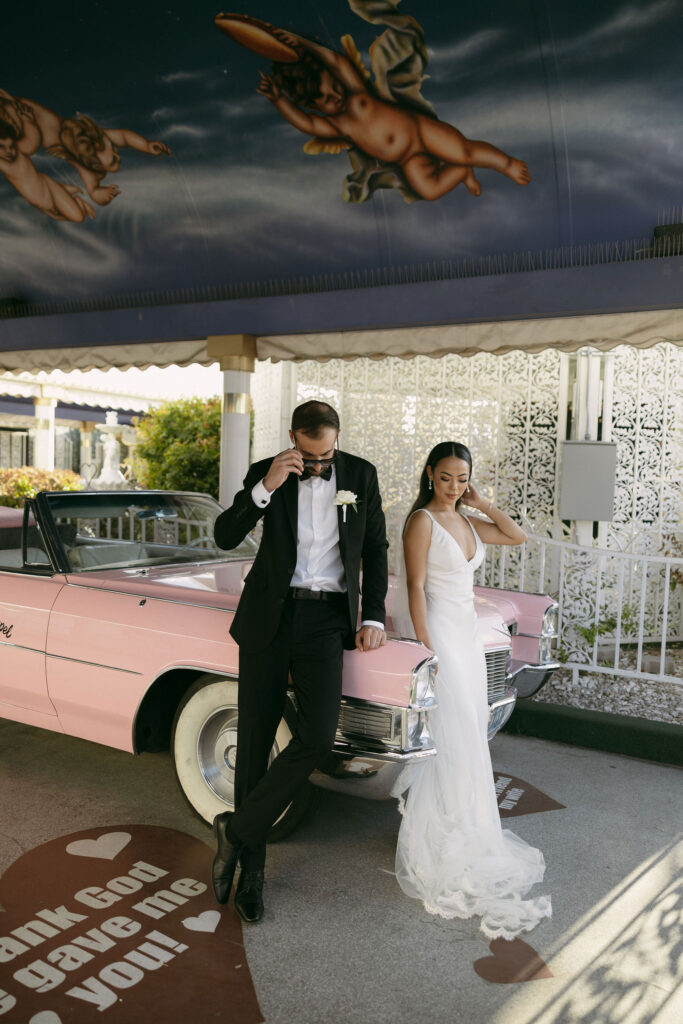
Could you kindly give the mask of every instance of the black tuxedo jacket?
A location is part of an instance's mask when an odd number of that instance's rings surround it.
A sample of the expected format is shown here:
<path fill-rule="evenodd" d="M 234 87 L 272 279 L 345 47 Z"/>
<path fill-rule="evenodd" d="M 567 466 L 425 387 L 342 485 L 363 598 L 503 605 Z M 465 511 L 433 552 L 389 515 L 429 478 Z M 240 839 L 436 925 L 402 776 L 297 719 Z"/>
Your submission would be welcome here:
<path fill-rule="evenodd" d="M 225 550 L 238 545 L 263 515 L 264 520 L 262 540 L 252 568 L 246 579 L 243 591 L 230 632 L 243 650 L 261 649 L 272 639 L 278 627 L 291 579 L 296 567 L 299 477 L 291 472 L 283 485 L 273 492 L 268 506 L 264 509 L 256 505 L 251 495 L 254 485 L 265 477 L 273 459 L 265 459 L 251 466 L 231 507 L 220 514 L 216 521 L 214 533 L 217 544 Z M 386 532 L 376 471 L 372 464 L 363 459 L 340 451 L 335 459 L 336 489 L 351 491 L 357 495 L 356 510 L 347 505 L 345 523 L 341 505 L 338 509 L 340 554 L 345 571 L 350 627 L 344 646 L 353 648 L 360 598 L 362 618 L 385 622 L 385 600 L 388 581 Z M 362 595 L 360 591 L 361 563 L 363 572 Z"/>

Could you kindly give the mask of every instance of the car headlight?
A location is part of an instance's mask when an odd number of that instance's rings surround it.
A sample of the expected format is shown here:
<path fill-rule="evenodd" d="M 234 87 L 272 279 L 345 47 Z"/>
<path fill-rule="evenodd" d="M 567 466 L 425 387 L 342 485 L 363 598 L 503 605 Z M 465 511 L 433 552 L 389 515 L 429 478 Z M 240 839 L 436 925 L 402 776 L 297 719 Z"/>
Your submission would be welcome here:
<path fill-rule="evenodd" d="M 543 637 L 554 637 L 558 635 L 558 621 L 559 605 L 553 602 L 546 610 L 542 618 L 541 633 Z"/>
<path fill-rule="evenodd" d="M 405 714 L 405 731 L 402 744 L 404 749 L 411 749 L 423 747 L 429 744 L 431 737 L 429 732 L 428 719 L 428 712 L 415 709 L 408 709 Z"/>
<path fill-rule="evenodd" d="M 539 663 L 543 664 L 553 660 L 552 647 L 555 636 L 545 636 L 540 638 L 539 643 Z"/>
<path fill-rule="evenodd" d="M 435 690 L 436 668 L 438 664 L 437 656 L 433 655 L 421 662 L 416 666 L 412 673 L 410 693 L 410 705 L 418 707 L 429 707 L 436 705 Z"/>

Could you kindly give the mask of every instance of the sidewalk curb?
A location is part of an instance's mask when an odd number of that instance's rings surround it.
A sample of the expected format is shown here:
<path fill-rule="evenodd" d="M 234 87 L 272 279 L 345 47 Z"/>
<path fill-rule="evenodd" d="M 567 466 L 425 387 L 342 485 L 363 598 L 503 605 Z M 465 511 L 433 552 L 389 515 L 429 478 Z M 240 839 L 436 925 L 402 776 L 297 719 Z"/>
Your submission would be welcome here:
<path fill-rule="evenodd" d="M 526 735 L 640 758 L 667 764 L 683 766 L 683 726 L 657 721 L 524 699 L 519 699 L 513 714 L 502 730 L 511 734 Z"/>

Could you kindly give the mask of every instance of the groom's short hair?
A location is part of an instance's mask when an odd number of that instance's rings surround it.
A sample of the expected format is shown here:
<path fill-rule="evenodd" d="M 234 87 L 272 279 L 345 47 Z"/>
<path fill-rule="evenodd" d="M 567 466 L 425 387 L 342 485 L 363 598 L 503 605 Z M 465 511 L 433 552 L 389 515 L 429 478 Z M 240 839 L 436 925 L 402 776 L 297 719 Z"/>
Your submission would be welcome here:
<path fill-rule="evenodd" d="M 292 433 L 298 430 L 311 437 L 315 438 L 319 437 L 325 428 L 332 428 L 339 433 L 340 426 L 339 417 L 334 408 L 327 403 L 315 400 L 310 400 L 296 407 L 292 414 L 291 427 Z"/>

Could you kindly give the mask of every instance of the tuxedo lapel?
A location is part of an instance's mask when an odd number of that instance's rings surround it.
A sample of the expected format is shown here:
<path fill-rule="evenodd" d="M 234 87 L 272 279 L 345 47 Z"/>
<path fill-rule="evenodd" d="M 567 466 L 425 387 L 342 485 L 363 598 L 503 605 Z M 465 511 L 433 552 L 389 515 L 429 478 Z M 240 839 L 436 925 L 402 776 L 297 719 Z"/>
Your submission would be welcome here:
<path fill-rule="evenodd" d="M 291 528 L 295 544 L 297 543 L 298 527 L 298 495 L 299 477 L 294 473 L 290 473 L 283 487 L 283 497 L 287 514 L 288 521 Z"/>
<path fill-rule="evenodd" d="M 354 524 L 351 518 L 356 514 L 352 505 L 347 505 L 345 510 L 340 504 L 337 509 L 340 544 L 340 553 L 345 567 L 349 541 Z M 355 493 L 356 481 L 355 476 L 343 452 L 339 452 L 335 461 L 336 491 L 347 490 Z"/>
<path fill-rule="evenodd" d="M 335 461 L 335 482 L 336 491 L 347 489 L 347 471 L 348 467 L 345 464 L 343 453 L 338 452 Z M 342 506 L 337 506 L 337 512 L 341 560 L 345 566 L 346 558 L 345 559 L 346 552 L 345 533 L 342 512 Z"/>

